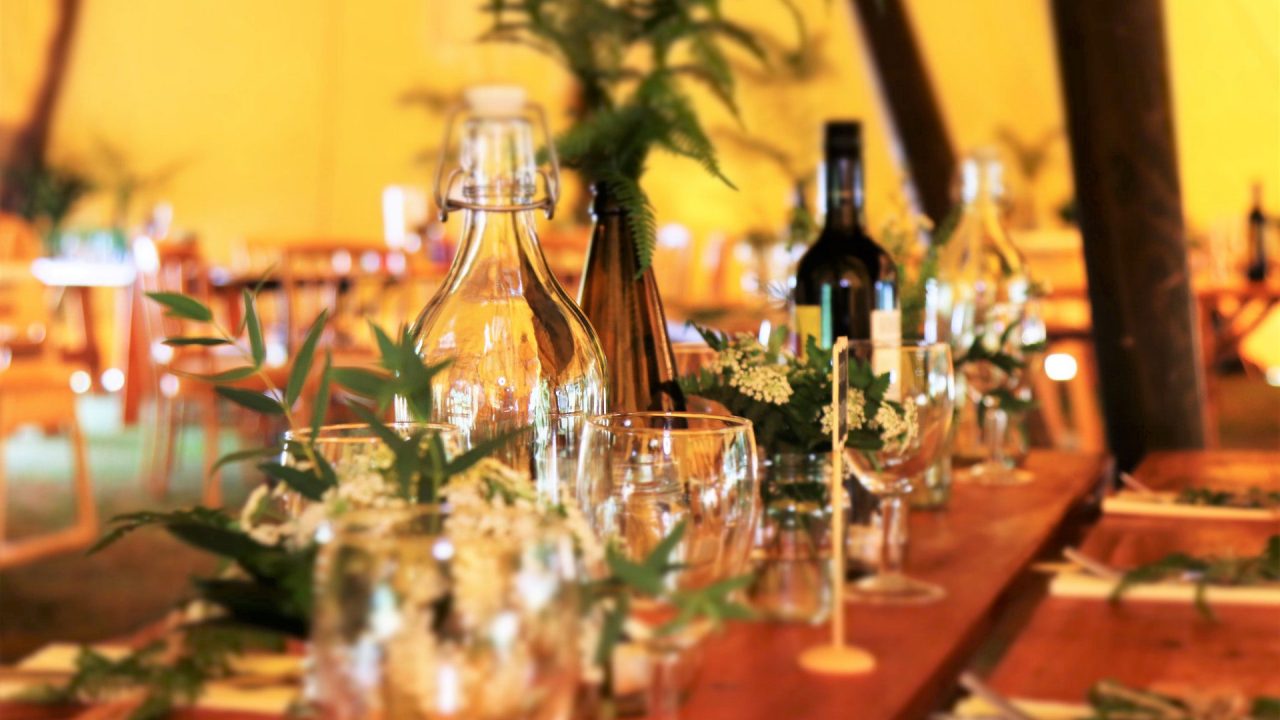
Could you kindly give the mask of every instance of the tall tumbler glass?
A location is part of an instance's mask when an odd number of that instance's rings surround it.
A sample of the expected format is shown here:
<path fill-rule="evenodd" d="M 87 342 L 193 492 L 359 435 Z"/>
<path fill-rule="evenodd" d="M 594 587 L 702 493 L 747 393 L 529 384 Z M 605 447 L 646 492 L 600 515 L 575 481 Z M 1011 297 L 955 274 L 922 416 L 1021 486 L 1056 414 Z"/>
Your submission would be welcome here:
<path fill-rule="evenodd" d="M 453 518 L 440 506 L 423 505 L 397 510 L 360 511 L 343 516 L 316 562 L 315 609 L 312 630 L 320 716 L 334 720 L 436 720 L 562 720 L 571 714 L 579 671 L 578 642 L 579 611 L 572 544 L 566 535 L 549 529 L 523 538 Z M 451 527 L 453 521 L 464 522 L 463 532 Z"/>

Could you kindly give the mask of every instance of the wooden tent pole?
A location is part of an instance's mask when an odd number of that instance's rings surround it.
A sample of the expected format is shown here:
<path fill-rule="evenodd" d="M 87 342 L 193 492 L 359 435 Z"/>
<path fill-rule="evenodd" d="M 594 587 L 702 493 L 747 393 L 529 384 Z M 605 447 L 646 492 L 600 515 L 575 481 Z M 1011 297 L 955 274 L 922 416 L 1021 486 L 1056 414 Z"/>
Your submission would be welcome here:
<path fill-rule="evenodd" d="M 1173 127 L 1162 0 L 1052 0 L 1052 12 L 1066 110 L 1108 440 L 1121 470 L 1132 470 L 1148 449 L 1204 447 L 1205 424 L 1202 412 L 1204 377 L 1194 318 Z"/>
<path fill-rule="evenodd" d="M 903 148 L 920 204 L 927 215 L 937 223 L 946 217 L 953 203 L 951 188 L 956 169 L 956 157 L 949 140 L 940 108 L 932 90 L 927 71 L 902 0 L 851 0 L 863 30 L 862 37 L 872 59 L 882 95 Z"/>
<path fill-rule="evenodd" d="M 57 24 L 49 44 L 42 78 L 29 116 L 16 133 L 9 148 L 0 148 L 0 155 L 8 155 L 0 159 L 10 172 L 23 173 L 41 167 L 46 161 L 46 155 L 57 105 L 70 65 L 70 56 L 81 12 L 81 0 L 58 0 Z M 21 188 L 6 185 L 0 177 L 0 209 L 13 210 L 25 201 Z"/>

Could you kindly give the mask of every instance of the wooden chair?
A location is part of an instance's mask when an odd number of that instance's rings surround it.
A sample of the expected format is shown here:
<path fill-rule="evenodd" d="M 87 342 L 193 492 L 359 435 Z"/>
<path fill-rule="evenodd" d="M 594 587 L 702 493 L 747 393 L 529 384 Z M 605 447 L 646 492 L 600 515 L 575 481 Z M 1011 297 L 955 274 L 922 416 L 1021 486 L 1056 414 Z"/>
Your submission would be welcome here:
<path fill-rule="evenodd" d="M 405 293 L 400 289 L 411 277 L 409 261 L 403 252 L 361 241 L 318 240 L 293 243 L 283 248 L 279 275 L 286 311 L 284 338 L 290 355 L 302 341 L 312 321 L 321 310 L 328 309 L 330 314 L 330 328 L 325 339 L 326 345 L 336 352 L 357 356 L 369 354 L 375 345 L 367 330 L 367 320 L 373 320 L 385 328 L 393 328 L 406 321 Z"/>
<path fill-rule="evenodd" d="M 44 340 L 51 319 L 46 290 L 30 273 L 29 266 L 6 264 L 0 281 L 0 342 L 4 348 L 0 372 L 0 568 L 24 564 L 52 554 L 72 551 L 88 546 L 98 535 L 99 525 L 92 484 L 88 468 L 86 442 L 77 418 L 76 395 L 71 386 L 71 376 L 79 367 L 63 362 Z M 33 424 L 46 430 L 63 429 L 67 431 L 73 450 L 74 471 L 72 483 L 76 519 L 70 527 L 13 540 L 8 539 L 6 532 L 8 493 L 4 441 L 16 428 Z M 24 251 L 18 246 L 34 244 L 34 232 L 12 217 L 0 216 L 0 256 L 8 258 L 20 257 Z M 12 355 L 10 342 L 16 339 L 28 344 L 28 352 Z"/>

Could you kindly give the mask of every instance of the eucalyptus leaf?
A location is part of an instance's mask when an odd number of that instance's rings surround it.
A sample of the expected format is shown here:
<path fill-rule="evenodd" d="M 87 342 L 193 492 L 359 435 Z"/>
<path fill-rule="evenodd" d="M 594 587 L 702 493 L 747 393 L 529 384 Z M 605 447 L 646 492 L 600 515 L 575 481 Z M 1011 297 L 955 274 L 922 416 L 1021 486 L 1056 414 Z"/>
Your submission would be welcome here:
<path fill-rule="evenodd" d="M 210 474 L 215 473 L 220 469 L 226 465 L 253 459 L 278 455 L 281 451 L 280 446 L 272 446 L 268 447 L 252 448 L 232 452 L 224 455 L 218 458 L 210 470 Z"/>
<path fill-rule="evenodd" d="M 311 429 L 311 435 L 313 439 L 318 437 L 328 411 L 331 393 L 332 373 L 332 359 L 330 353 L 326 352 L 325 359 L 319 378 L 317 390 L 312 410 Z"/>
<path fill-rule="evenodd" d="M 195 299 L 182 294 L 163 292 L 148 292 L 146 296 L 165 307 L 170 315 L 199 322 L 210 322 L 213 318 L 213 313 L 207 306 Z"/>
<path fill-rule="evenodd" d="M 297 468 L 276 463 L 263 463 L 257 467 L 265 474 L 284 483 L 307 499 L 314 501 L 322 500 L 324 493 L 333 485 L 315 474 L 306 472 Z"/>
<path fill-rule="evenodd" d="M 647 595 L 654 596 L 660 595 L 663 591 L 662 574 L 646 565 L 633 562 L 616 552 L 608 552 L 606 558 L 607 564 L 612 574 L 633 588 Z"/>
<path fill-rule="evenodd" d="M 173 337 L 162 340 L 162 344 L 172 347 L 201 346 L 220 346 L 233 344 L 230 341 L 222 338 L 212 337 Z"/>
<path fill-rule="evenodd" d="M 278 401 L 261 392 L 228 386 L 217 386 L 214 391 L 220 396 L 240 406 L 258 413 L 268 415 L 284 415 L 284 410 Z"/>
<path fill-rule="evenodd" d="M 285 404 L 291 408 L 297 401 L 312 367 L 317 344 L 326 326 L 328 318 L 328 309 L 324 309 L 315 319 L 305 335 L 303 342 L 295 356 L 285 389 Z"/>
<path fill-rule="evenodd" d="M 260 368 L 265 360 L 266 352 L 261 323 L 257 311 L 254 296 L 246 289 L 243 293 L 244 317 L 250 344 L 250 349 L 255 367 Z"/>
<path fill-rule="evenodd" d="M 394 377 L 383 372 L 367 368 L 357 367 L 335 367 L 332 372 L 334 382 L 362 397 L 377 400 L 387 395 L 388 390 L 394 382 Z"/>

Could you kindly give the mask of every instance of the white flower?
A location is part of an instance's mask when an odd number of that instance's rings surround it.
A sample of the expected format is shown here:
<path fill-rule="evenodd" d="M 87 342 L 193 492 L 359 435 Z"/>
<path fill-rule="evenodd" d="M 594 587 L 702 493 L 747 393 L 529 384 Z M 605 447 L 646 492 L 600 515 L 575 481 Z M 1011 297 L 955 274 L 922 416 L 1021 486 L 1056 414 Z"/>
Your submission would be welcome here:
<path fill-rule="evenodd" d="M 855 388 L 850 388 L 847 400 L 846 413 L 847 428 L 851 431 L 861 429 L 866 425 L 865 395 L 862 390 Z M 820 422 L 824 435 L 829 435 L 834 432 L 833 423 L 835 412 L 835 404 L 829 404 L 824 407 Z"/>
<path fill-rule="evenodd" d="M 918 430 L 918 409 L 915 403 L 909 401 L 902 405 L 902 411 L 887 403 L 882 404 L 877 411 L 872 427 L 879 427 L 881 438 L 887 443 L 892 443 L 905 446 L 912 443 Z"/>
<path fill-rule="evenodd" d="M 730 377 L 729 384 L 747 396 L 758 401 L 778 405 L 784 404 L 790 400 L 793 390 L 788 380 L 785 367 L 773 365 L 751 367 L 740 373 Z"/>
<path fill-rule="evenodd" d="M 736 336 L 728 346 L 720 352 L 711 364 L 711 369 L 721 374 L 729 385 L 748 397 L 761 402 L 780 405 L 790 401 L 793 390 L 787 375 L 787 366 L 776 362 L 770 358 L 770 353 L 753 335 L 743 333 Z"/>

